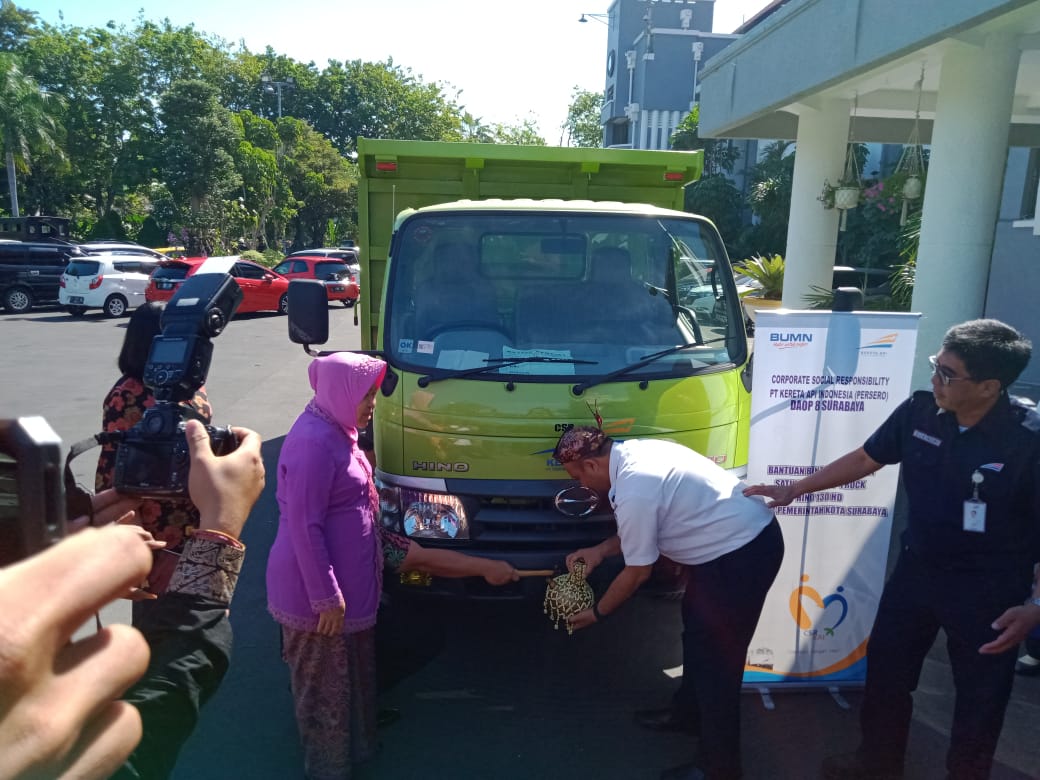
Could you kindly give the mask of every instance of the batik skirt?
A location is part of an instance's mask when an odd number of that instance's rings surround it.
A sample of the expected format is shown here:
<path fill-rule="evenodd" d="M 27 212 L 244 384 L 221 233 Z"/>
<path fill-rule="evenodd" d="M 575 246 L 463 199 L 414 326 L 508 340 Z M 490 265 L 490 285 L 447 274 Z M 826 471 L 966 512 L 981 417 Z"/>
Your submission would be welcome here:
<path fill-rule="evenodd" d="M 331 637 L 282 626 L 283 642 L 283 658 L 289 666 L 296 718 L 304 752 L 306 776 L 310 780 L 340 780 L 351 777 L 351 766 L 371 758 L 376 748 L 376 711 L 375 628 Z"/>

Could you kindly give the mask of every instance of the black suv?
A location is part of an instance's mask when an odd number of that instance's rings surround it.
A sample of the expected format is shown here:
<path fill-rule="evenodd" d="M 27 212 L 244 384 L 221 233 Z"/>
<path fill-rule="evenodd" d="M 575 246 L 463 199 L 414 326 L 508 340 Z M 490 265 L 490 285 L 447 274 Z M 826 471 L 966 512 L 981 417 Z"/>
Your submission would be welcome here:
<path fill-rule="evenodd" d="M 70 258 L 86 256 L 86 252 L 73 244 L 45 241 L 22 241 L 0 240 L 0 303 L 8 313 L 24 313 L 36 304 L 57 303 L 60 278 Z"/>

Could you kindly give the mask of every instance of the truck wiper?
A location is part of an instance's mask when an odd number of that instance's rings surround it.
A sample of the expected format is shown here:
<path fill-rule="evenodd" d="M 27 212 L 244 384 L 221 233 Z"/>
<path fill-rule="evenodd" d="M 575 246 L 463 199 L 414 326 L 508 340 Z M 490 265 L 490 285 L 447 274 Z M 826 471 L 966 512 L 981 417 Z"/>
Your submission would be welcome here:
<path fill-rule="evenodd" d="M 453 378 L 463 378 L 478 375 L 506 367 L 527 363 L 558 363 L 576 365 L 580 364 L 593 365 L 599 361 L 582 360 L 569 358 L 559 358 L 539 356 L 518 358 L 490 358 L 485 360 L 488 365 L 465 369 L 441 372 L 436 374 L 430 374 L 419 377 L 418 382 L 419 387 L 426 387 L 432 382 Z"/>
<path fill-rule="evenodd" d="M 708 344 L 727 340 L 723 337 L 706 342 L 700 341 L 677 345 L 646 356 L 634 363 L 625 366 L 601 377 L 584 382 L 575 384 L 572 389 L 574 395 L 580 395 L 589 388 L 612 381 L 645 366 L 663 357 L 688 349 L 703 346 Z"/>

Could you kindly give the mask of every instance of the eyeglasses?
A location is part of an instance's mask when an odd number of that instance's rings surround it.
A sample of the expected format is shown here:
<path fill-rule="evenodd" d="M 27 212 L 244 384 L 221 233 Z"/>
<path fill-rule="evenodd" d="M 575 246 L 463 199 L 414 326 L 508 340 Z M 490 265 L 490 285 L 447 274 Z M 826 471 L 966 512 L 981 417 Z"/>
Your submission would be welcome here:
<path fill-rule="evenodd" d="M 944 386 L 948 386 L 951 382 L 960 381 L 977 381 L 970 377 L 959 377 L 951 373 L 951 370 L 938 362 L 937 356 L 933 355 L 928 358 L 930 364 L 934 375 L 938 376 Z"/>

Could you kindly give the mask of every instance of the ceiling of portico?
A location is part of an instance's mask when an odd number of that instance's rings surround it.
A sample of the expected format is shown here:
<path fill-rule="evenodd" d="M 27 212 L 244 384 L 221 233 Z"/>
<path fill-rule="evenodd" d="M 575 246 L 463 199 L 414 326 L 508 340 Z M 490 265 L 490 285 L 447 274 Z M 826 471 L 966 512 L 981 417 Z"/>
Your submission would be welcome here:
<path fill-rule="evenodd" d="M 929 143 L 937 98 L 943 59 L 953 46 L 980 45 L 991 34 L 1008 34 L 1021 51 L 1012 112 L 1011 144 L 1018 146 L 1040 146 L 1040 2 L 1030 2 L 1007 13 L 999 14 L 971 26 L 956 30 L 950 35 L 912 45 L 870 62 L 850 63 L 850 67 L 795 93 L 784 96 L 763 110 L 741 114 L 739 110 L 723 118 L 712 108 L 712 90 L 725 83 L 727 67 L 748 69 L 756 62 L 752 56 L 741 63 L 739 54 L 729 63 L 718 67 L 714 75 L 709 69 L 701 88 L 702 104 L 701 118 L 706 136 L 745 138 L 795 138 L 798 114 L 838 98 L 855 104 L 854 134 L 857 140 L 896 143 L 905 142 L 911 130 L 915 113 L 920 110 L 920 132 L 923 143 Z M 741 82 L 733 73 L 730 87 L 737 90 Z M 767 33 L 762 44 L 772 44 Z M 730 94 L 730 105 L 739 104 Z M 721 119 L 724 125 L 711 129 Z M 801 57 L 811 60 L 812 53 Z M 713 76 L 719 81 L 711 84 Z"/>

